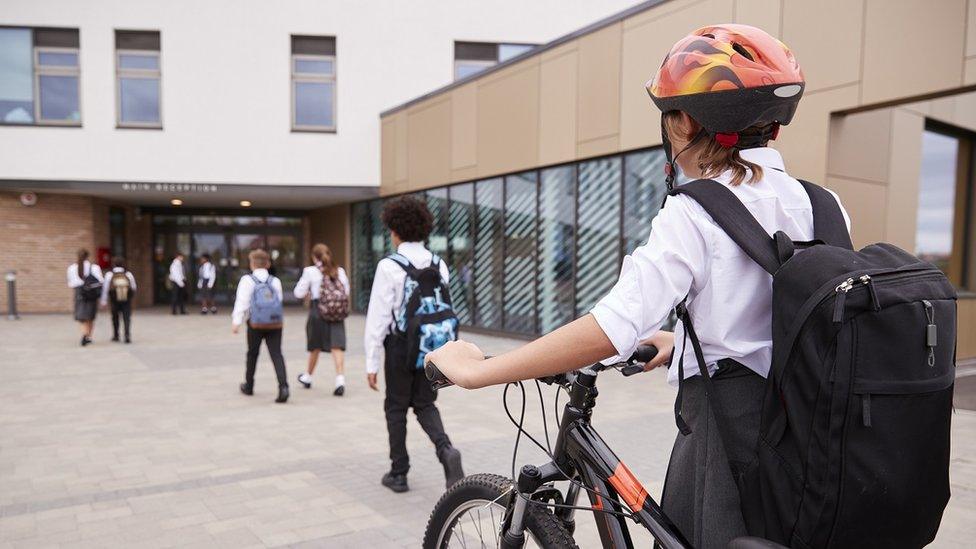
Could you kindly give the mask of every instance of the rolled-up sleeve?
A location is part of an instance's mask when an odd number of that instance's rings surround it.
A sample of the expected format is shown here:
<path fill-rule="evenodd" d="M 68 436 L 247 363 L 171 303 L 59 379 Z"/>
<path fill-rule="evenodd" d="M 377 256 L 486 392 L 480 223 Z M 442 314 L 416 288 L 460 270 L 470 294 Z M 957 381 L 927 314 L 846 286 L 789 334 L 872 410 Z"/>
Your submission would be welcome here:
<path fill-rule="evenodd" d="M 703 233 L 702 212 L 696 203 L 684 196 L 669 197 L 666 205 L 654 219 L 648 241 L 624 259 L 619 279 L 610 292 L 593 307 L 591 313 L 614 346 L 619 357 L 629 357 L 640 342 L 661 328 L 673 307 L 688 295 L 695 280 L 705 280 L 709 267 L 709 254 L 707 240 Z"/>

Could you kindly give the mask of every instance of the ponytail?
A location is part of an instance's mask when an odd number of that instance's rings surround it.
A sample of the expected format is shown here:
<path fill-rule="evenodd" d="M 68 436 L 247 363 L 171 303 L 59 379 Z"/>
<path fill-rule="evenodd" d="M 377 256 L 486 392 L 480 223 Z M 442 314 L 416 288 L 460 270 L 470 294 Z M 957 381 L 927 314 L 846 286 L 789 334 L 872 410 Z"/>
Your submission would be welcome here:
<path fill-rule="evenodd" d="M 84 278 L 84 262 L 89 258 L 89 253 L 87 249 L 83 248 L 78 250 L 77 255 L 77 269 L 79 278 Z"/>
<path fill-rule="evenodd" d="M 312 256 L 316 264 L 322 272 L 323 274 L 334 278 L 337 276 L 338 268 L 333 259 L 332 253 L 328 246 L 322 243 L 319 243 L 312 247 Z"/>

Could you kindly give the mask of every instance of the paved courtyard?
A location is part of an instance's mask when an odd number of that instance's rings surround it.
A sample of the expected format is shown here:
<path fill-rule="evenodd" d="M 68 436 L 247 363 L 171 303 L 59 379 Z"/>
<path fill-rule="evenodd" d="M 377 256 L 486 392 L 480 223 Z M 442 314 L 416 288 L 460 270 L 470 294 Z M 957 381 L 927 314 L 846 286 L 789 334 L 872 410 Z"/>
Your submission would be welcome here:
<path fill-rule="evenodd" d="M 410 419 L 408 440 L 413 466 L 408 494 L 393 494 L 378 484 L 388 465 L 381 395 L 366 387 L 361 343 L 362 317 L 351 317 L 346 397 L 331 396 L 331 360 L 325 356 L 311 391 L 292 383 L 292 400 L 276 406 L 273 370 L 265 355 L 260 360 L 254 398 L 243 397 L 236 388 L 243 375 L 244 335 L 231 335 L 229 315 L 172 317 L 159 310 L 139 310 L 134 316 L 133 345 L 108 343 L 109 319 L 103 313 L 98 320 L 94 345 L 83 349 L 77 345 L 76 327 L 67 315 L 30 315 L 17 322 L 0 321 L 0 548 L 53 546 L 226 547 L 418 547 L 431 508 L 444 489 L 442 472 L 431 446 L 415 421 Z M 603 375 L 594 424 L 654 496 L 659 495 L 675 430 L 671 413 L 673 394 L 660 371 L 628 379 L 612 373 Z M 448 432 L 463 453 L 466 471 L 510 474 L 512 445 L 515 433 L 502 408 L 500 387 L 474 392 L 444 390 L 439 401 Z M 958 409 L 953 418 L 952 498 L 935 546 L 969 547 L 976 534 L 976 413 Z M 304 310 L 291 309 L 286 320 L 284 349 L 291 381 L 304 367 Z M 582 547 L 599 547 L 591 517 L 578 514 L 578 538 Z M 509 339 L 473 335 L 469 336 L 493 355 L 519 343 Z M 528 430 L 544 437 L 535 387 L 530 387 Z M 523 444 L 519 462 L 542 462 L 542 454 Z M 550 423 L 553 389 L 544 388 Z M 638 532 L 637 546 L 650 547 L 649 537 Z M 513 406 L 521 399 L 510 393 Z"/>

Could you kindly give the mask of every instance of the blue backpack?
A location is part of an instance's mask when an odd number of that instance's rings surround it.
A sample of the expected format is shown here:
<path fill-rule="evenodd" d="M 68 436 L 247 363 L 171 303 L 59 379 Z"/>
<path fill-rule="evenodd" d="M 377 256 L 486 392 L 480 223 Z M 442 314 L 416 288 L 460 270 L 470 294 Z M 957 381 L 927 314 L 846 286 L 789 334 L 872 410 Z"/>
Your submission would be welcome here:
<path fill-rule="evenodd" d="M 283 306 L 282 301 L 272 286 L 273 277 L 269 275 L 268 280 L 261 282 L 252 273 L 251 277 L 254 282 L 254 287 L 251 295 L 249 324 L 254 329 L 278 329 L 283 327 Z"/>
<path fill-rule="evenodd" d="M 425 355 L 449 342 L 458 338 L 458 320 L 451 303 L 449 289 L 440 272 L 440 258 L 433 254 L 430 266 L 419 270 L 405 257 L 399 254 L 387 256 L 403 268 L 407 275 L 404 283 L 403 300 L 400 307 L 399 314 L 395 315 L 395 334 L 406 342 L 406 367 L 416 369 L 423 369 Z"/>

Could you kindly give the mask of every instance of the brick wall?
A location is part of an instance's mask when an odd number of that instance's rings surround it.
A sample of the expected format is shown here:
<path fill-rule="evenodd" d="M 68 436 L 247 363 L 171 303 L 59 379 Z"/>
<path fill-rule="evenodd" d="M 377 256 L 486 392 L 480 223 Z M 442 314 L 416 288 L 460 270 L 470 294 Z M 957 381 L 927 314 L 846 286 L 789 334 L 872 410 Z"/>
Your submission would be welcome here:
<path fill-rule="evenodd" d="M 17 303 L 19 312 L 66 312 L 73 309 L 72 292 L 67 288 L 66 271 L 68 264 L 76 260 L 76 253 L 79 248 L 86 248 L 94 255 L 95 245 L 93 230 L 93 198 L 84 196 L 49 194 L 38 194 L 37 204 L 27 208 L 20 203 L 18 192 L 0 192 L 0 272 L 17 270 Z M 0 310 L 6 312 L 7 298 L 5 287 L 0 294 Z"/>

